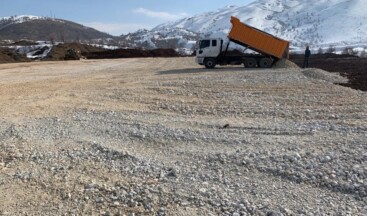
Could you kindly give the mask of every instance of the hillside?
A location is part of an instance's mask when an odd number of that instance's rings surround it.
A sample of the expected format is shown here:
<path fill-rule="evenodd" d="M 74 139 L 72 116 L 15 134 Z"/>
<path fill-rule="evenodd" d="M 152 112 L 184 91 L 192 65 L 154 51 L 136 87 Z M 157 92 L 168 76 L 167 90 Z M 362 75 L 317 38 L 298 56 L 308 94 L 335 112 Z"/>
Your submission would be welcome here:
<path fill-rule="evenodd" d="M 117 47 L 142 48 L 148 49 L 163 48 L 180 48 L 178 51 L 185 54 L 192 49 L 194 45 L 199 38 L 199 34 L 181 28 L 163 29 L 156 31 L 140 30 L 134 33 L 117 37 L 104 33 L 98 31 L 94 29 L 66 20 L 43 17 L 24 15 L 18 16 L 0 18 L 0 40 L 8 40 L 15 41 L 25 39 L 39 41 L 66 41 L 64 42 L 78 41 L 91 44 L 100 44 L 109 45 Z"/>
<path fill-rule="evenodd" d="M 141 47 L 149 49 L 160 48 L 179 48 L 182 50 L 192 50 L 196 42 L 201 36 L 197 33 L 193 32 L 186 29 L 177 27 L 171 28 L 162 28 L 156 31 L 154 30 L 149 31 L 144 29 L 136 32 L 121 36 L 120 38 L 122 46 L 129 47 Z"/>
<path fill-rule="evenodd" d="M 172 22 L 162 24 L 150 30 L 141 30 L 125 35 L 115 37 L 67 20 L 30 16 L 23 16 L 9 17 L 0 19 L 0 40 L 10 39 L 15 40 L 23 39 L 42 40 L 48 40 L 52 38 L 59 41 L 74 41 L 79 40 L 89 43 L 107 44 L 122 47 L 140 47 L 148 49 L 161 48 L 181 48 L 181 51 L 189 51 L 198 39 L 204 37 L 220 37 L 225 38 L 231 27 L 230 17 L 235 16 L 245 23 L 290 41 L 293 50 L 302 50 L 307 43 L 316 51 L 319 47 L 325 50 L 330 46 L 334 46 L 338 52 L 347 47 L 357 47 L 361 50 L 367 48 L 367 13 L 366 8 L 367 2 L 362 0 L 311 0 L 307 1 L 299 0 L 257 0 L 247 5 L 237 6 L 229 6 Z"/>
<path fill-rule="evenodd" d="M 173 22 L 163 24 L 152 29 L 152 32 L 158 32 L 167 29 L 172 29 L 179 28 L 186 29 L 191 32 L 197 32 L 203 37 L 209 36 L 214 37 L 225 37 L 231 26 L 230 21 L 230 16 L 236 16 L 242 21 L 250 25 L 285 39 L 291 41 L 294 48 L 301 47 L 303 48 L 305 44 L 310 44 L 314 47 L 328 47 L 329 45 L 338 46 L 355 45 L 364 47 L 367 43 L 367 12 L 364 8 L 367 6 L 367 2 L 362 0 L 311 0 L 307 1 L 301 0 L 258 0 L 250 4 L 243 6 L 229 6 L 213 11 L 186 18 Z"/>
<path fill-rule="evenodd" d="M 106 33 L 101 32 L 91 28 L 69 21 L 60 19 L 56 19 L 44 17 L 30 16 L 14 16 L 10 17 L 0 18 L 0 40 L 19 40 L 23 39 L 36 40 L 45 40 L 68 41 L 88 41 L 94 39 L 102 39 L 111 38 L 112 36 Z"/>

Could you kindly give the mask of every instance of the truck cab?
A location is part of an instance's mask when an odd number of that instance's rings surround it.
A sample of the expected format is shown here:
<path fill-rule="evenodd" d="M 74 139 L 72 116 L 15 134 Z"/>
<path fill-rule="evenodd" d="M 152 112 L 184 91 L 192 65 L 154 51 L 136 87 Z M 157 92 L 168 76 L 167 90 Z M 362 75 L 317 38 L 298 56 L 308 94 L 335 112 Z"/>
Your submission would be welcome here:
<path fill-rule="evenodd" d="M 204 65 L 208 68 L 212 68 L 215 66 L 216 62 L 215 60 L 219 55 L 222 51 L 223 45 L 223 39 L 213 38 L 211 39 L 204 39 L 199 41 L 196 51 L 196 63 L 201 64 L 199 65 Z M 209 63 L 208 61 L 209 58 Z"/>
<path fill-rule="evenodd" d="M 199 41 L 196 51 L 196 63 L 203 65 L 207 68 L 210 69 L 214 68 L 217 64 L 222 65 L 238 65 L 243 64 L 246 56 L 244 53 L 235 53 L 238 55 L 233 55 L 233 51 L 228 50 L 229 45 L 229 41 L 225 43 L 226 45 L 224 46 L 224 40 L 220 38 L 212 38 L 210 39 L 204 39 Z"/>

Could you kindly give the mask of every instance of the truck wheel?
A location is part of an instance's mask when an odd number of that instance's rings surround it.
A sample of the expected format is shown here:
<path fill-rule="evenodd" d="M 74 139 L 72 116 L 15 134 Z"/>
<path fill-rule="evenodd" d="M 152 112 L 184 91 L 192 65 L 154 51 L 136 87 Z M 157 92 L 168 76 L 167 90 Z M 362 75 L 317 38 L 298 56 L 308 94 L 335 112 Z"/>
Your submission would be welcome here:
<path fill-rule="evenodd" d="M 254 58 L 246 58 L 244 62 L 244 66 L 247 68 L 255 68 L 257 65 L 256 59 Z"/>
<path fill-rule="evenodd" d="M 205 67 L 209 69 L 213 69 L 216 65 L 216 63 L 215 59 L 211 58 L 207 58 L 209 59 L 206 59 L 204 63 Z"/>
<path fill-rule="evenodd" d="M 260 67 L 263 68 L 269 68 L 271 67 L 273 62 L 271 58 L 270 58 L 264 57 L 266 58 L 261 58 L 259 64 Z"/>

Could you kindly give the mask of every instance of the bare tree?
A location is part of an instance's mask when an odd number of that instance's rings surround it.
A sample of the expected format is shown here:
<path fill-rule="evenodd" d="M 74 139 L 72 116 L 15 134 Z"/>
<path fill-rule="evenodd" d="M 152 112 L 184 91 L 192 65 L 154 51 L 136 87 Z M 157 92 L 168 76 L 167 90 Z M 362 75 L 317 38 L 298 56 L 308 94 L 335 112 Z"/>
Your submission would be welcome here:
<path fill-rule="evenodd" d="M 342 54 L 349 55 L 358 55 L 358 52 L 356 51 L 351 47 L 345 47 L 343 51 L 342 50 Z"/>
<path fill-rule="evenodd" d="M 323 54 L 323 49 L 320 47 L 318 50 L 317 54 Z"/>
<path fill-rule="evenodd" d="M 351 50 L 351 48 L 349 47 L 345 47 L 342 52 L 342 54 L 346 55 L 350 54 Z"/>
<path fill-rule="evenodd" d="M 80 37 L 79 33 L 76 37 L 75 43 L 76 42 L 80 42 Z"/>
<path fill-rule="evenodd" d="M 61 42 L 65 42 L 65 35 L 63 31 L 62 31 L 58 34 L 60 34 L 60 40 Z"/>
<path fill-rule="evenodd" d="M 190 49 L 191 54 L 192 52 L 192 55 L 196 55 L 196 44 L 192 44 L 191 48 Z"/>
<path fill-rule="evenodd" d="M 328 49 L 327 48 L 326 53 L 334 53 L 336 50 L 334 46 L 330 45 Z"/>
<path fill-rule="evenodd" d="M 365 49 L 361 51 L 359 56 L 362 58 L 363 58 L 367 57 L 367 55 Z"/>
<path fill-rule="evenodd" d="M 54 33 L 52 33 L 51 35 L 50 33 L 49 39 L 52 45 L 56 44 L 55 43 L 56 37 Z"/>

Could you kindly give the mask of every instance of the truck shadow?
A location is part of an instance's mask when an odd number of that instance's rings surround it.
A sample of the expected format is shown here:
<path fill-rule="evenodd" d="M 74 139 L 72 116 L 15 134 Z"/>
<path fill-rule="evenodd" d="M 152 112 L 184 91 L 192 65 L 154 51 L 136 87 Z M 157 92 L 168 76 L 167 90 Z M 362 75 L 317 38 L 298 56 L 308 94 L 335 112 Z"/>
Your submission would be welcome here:
<path fill-rule="evenodd" d="M 212 69 L 200 68 L 193 68 L 181 69 L 177 69 L 162 71 L 157 72 L 157 75 L 161 75 L 180 74 L 190 74 L 201 73 L 205 73 L 212 72 L 210 73 L 221 72 L 227 72 L 231 71 L 238 72 L 249 71 L 256 70 L 255 68 L 249 69 L 250 68 L 238 67 L 225 67 L 221 68 L 220 67 Z"/>

